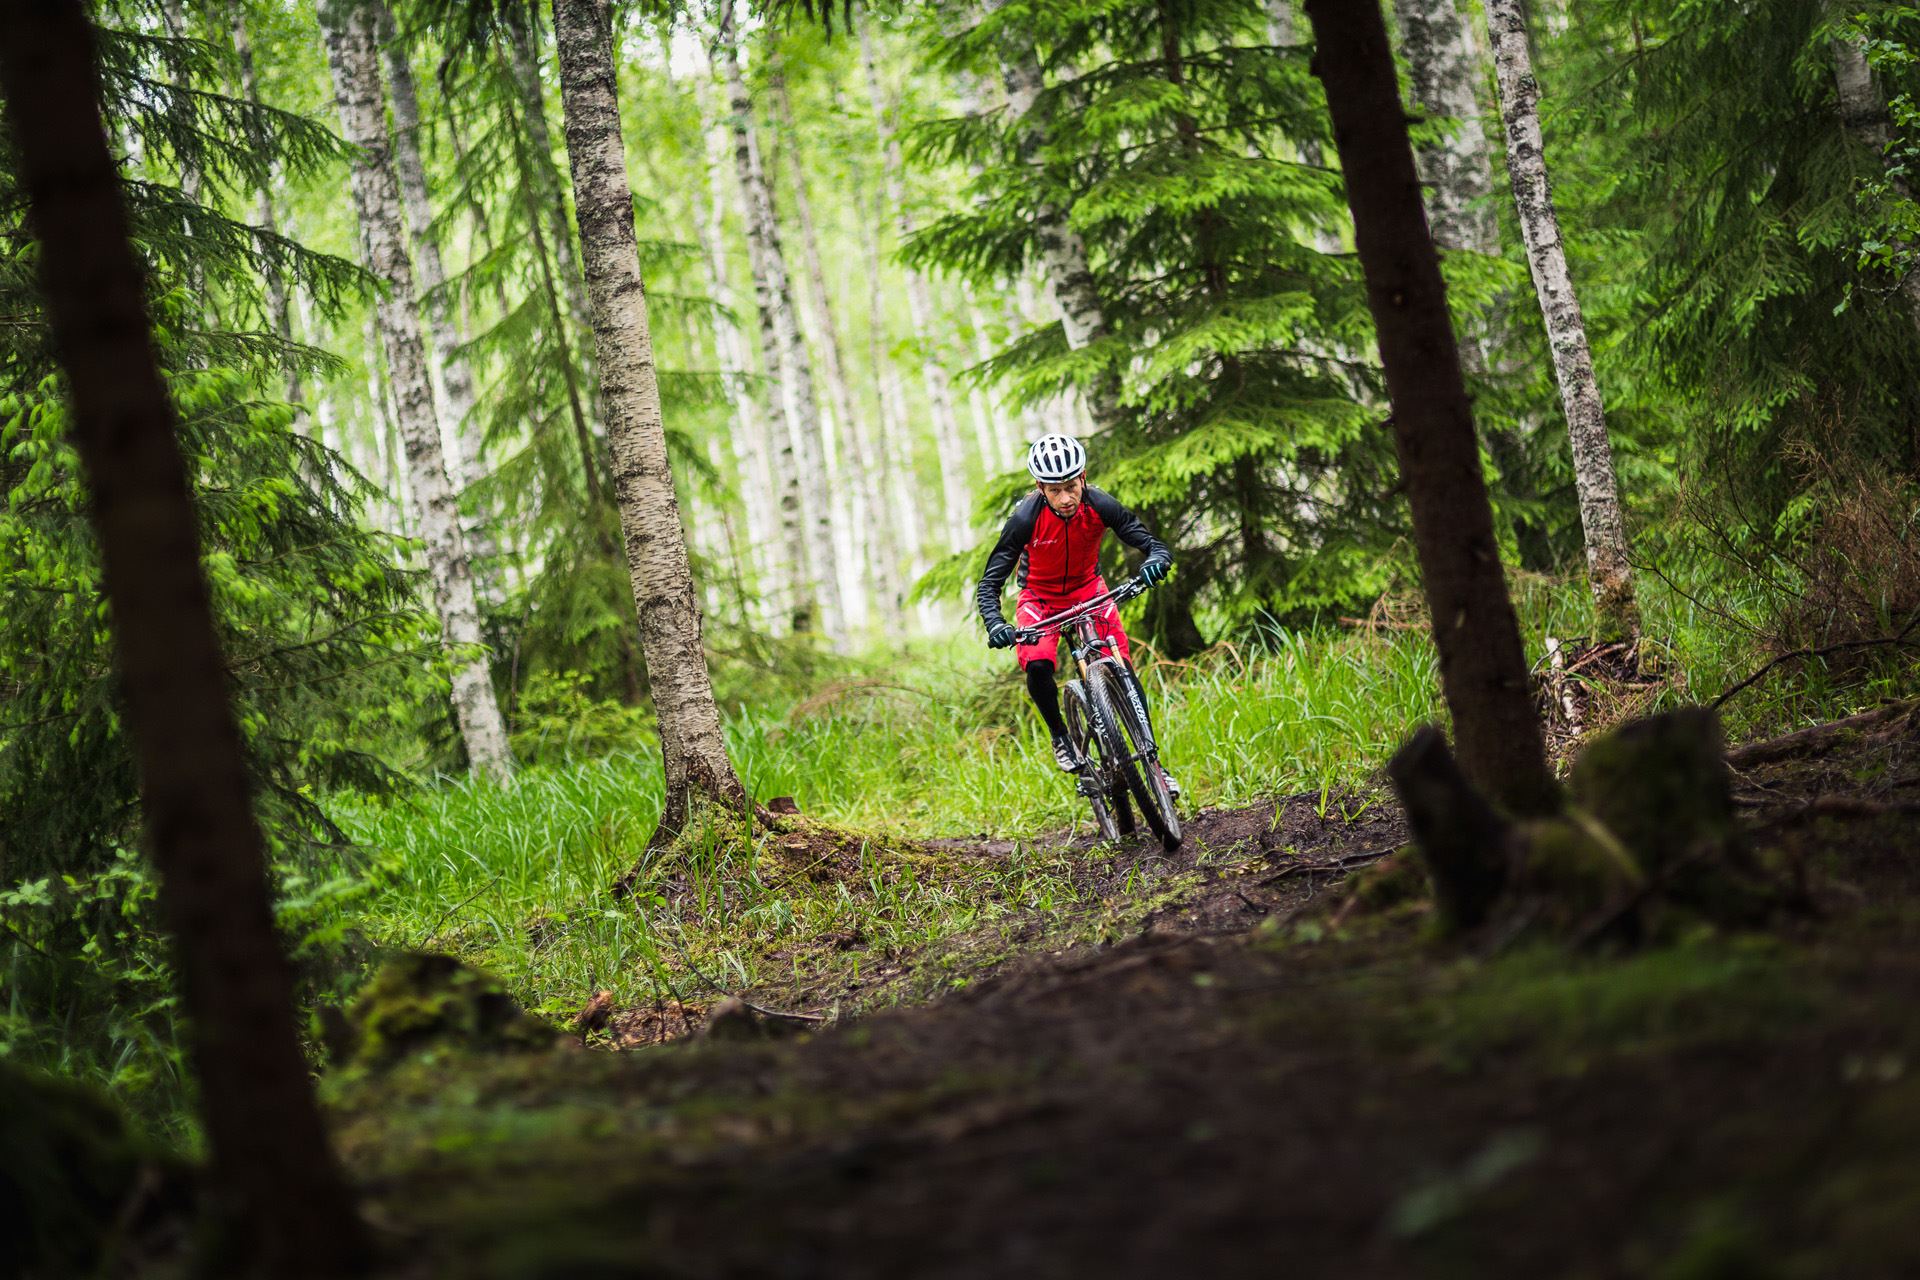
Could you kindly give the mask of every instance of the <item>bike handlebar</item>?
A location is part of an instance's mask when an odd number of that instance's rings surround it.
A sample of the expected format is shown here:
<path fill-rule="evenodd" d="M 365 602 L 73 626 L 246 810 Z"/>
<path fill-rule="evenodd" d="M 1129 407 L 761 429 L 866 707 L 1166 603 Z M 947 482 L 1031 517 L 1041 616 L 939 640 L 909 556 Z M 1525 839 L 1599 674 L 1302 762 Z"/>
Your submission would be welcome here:
<path fill-rule="evenodd" d="M 1066 626 L 1078 621 L 1110 602 L 1119 602 L 1134 598 L 1148 590 L 1148 584 L 1141 578 L 1136 576 L 1090 600 L 1084 601 L 1059 614 L 1028 627 L 1015 629 L 1015 642 L 1026 646 L 1036 643 L 1047 633 L 1057 633 Z"/>

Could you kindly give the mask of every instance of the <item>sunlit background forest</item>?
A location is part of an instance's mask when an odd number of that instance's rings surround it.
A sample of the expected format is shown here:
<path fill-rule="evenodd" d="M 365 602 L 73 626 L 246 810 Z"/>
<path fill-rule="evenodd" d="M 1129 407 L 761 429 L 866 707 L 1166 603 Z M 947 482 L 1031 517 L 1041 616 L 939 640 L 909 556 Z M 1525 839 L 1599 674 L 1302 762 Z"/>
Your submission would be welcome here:
<path fill-rule="evenodd" d="M 699 997 L 930 944 L 1005 916 L 1099 898 L 1053 833 L 1086 825 L 1011 661 L 986 649 L 971 591 L 1044 432 L 1084 439 L 1091 474 L 1173 548 L 1174 576 L 1125 611 L 1137 663 L 1192 809 L 1308 792 L 1322 809 L 1379 804 L 1380 766 L 1416 724 L 1445 717 L 1360 261 L 1306 20 L 1289 0 L 951 0 L 829 8 L 611 3 L 615 83 L 667 450 L 728 752 L 751 796 L 886 842 L 984 834 L 1011 844 L 993 864 L 880 876 L 803 894 L 761 876 L 725 828 L 666 859 L 647 843 L 662 813 L 661 755 L 622 523 L 549 8 L 514 0 L 94 0 L 106 116 L 195 491 L 217 621 L 305 1008 L 343 1003 L 390 950 L 443 950 L 491 970 L 526 1008 L 563 1020 L 600 988 L 620 1002 Z M 1532 0 L 1517 38 L 1537 94 L 1537 142 L 1502 93 L 1480 0 L 1395 0 L 1395 47 L 1479 434 L 1499 544 L 1555 755 L 1632 716 L 1717 698 L 1734 742 L 1834 718 L 1913 689 L 1920 600 L 1920 210 L 1907 183 L 1920 147 L 1920 14 L 1869 0 Z M 104 1086 L 154 1134 L 193 1145 L 192 1090 L 115 674 L 98 557 L 15 168 L 0 156 L 0 1056 Z M 1538 215 L 1513 164 L 1515 141 L 1547 169 L 1567 283 L 1543 313 Z M 1577 440 L 1611 449 L 1603 485 Z M 1110 582 L 1136 561 L 1109 544 Z"/>

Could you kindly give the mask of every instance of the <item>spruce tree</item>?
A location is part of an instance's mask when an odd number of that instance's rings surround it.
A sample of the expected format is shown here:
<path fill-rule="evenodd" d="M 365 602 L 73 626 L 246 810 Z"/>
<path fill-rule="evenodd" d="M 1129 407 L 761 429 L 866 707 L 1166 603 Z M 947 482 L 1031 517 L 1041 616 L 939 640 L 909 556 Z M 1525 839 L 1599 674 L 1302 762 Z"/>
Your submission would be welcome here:
<path fill-rule="evenodd" d="M 1378 554 L 1393 525 L 1384 435 L 1374 428 L 1375 371 L 1360 357 L 1369 333 L 1354 263 L 1317 245 L 1316 234 L 1345 221 L 1334 177 L 1298 157 L 1326 140 L 1324 107 L 1301 50 L 1269 46 L 1266 7 L 1248 0 L 1171 0 L 1151 6 L 1009 0 L 962 33 L 939 38 L 948 64 L 997 76 L 1032 59 L 1042 79 L 1011 82 L 1014 109 L 926 126 L 917 139 L 922 160 L 956 157 L 981 166 L 965 209 L 932 222 L 914 239 L 909 258 L 987 282 L 1010 280 L 1046 261 L 1061 225 L 1078 235 L 1104 328 L 1078 337 L 1061 324 L 1026 335 L 994 363 L 1022 399 L 1084 395 L 1104 421 L 1091 445 L 1093 479 L 1139 507 L 1175 549 L 1175 579 L 1148 601 L 1150 633 L 1166 652 L 1188 653 L 1204 643 L 1197 616 L 1204 608 L 1232 625 L 1371 598 L 1385 582 Z M 1120 388 L 1106 411 L 1108 381 Z"/>

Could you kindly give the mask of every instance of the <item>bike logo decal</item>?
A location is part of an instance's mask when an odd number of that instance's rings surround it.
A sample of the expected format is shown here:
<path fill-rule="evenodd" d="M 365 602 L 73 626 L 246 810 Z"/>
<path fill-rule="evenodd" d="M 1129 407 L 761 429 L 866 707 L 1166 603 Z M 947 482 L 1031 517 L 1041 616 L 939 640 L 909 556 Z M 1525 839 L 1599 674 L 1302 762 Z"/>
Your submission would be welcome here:
<path fill-rule="evenodd" d="M 1152 745 L 1152 734 L 1146 712 L 1137 690 L 1131 682 L 1127 682 L 1127 693 L 1141 725 L 1148 738 L 1148 745 Z"/>

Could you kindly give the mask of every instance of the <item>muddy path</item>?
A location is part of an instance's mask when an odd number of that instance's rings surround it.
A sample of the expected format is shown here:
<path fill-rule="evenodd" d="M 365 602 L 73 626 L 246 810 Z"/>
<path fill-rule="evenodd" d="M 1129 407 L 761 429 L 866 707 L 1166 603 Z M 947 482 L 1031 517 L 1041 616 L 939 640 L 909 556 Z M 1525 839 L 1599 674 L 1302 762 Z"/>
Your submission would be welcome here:
<path fill-rule="evenodd" d="M 754 1006 L 834 1021 L 905 1003 L 919 1003 L 1023 965 L 1053 962 L 1082 963 L 1130 936 L 1207 936 L 1236 934 L 1286 918 L 1307 907 L 1352 872 L 1382 859 L 1407 841 L 1404 819 L 1379 797 L 1306 792 L 1245 806 L 1205 810 L 1185 818 L 1183 845 L 1170 855 L 1146 832 L 1107 846 L 1084 832 L 1056 831 L 1021 841 L 983 836 L 912 841 L 912 848 L 950 862 L 1002 863 L 1022 847 L 1064 852 L 1073 857 L 1076 903 L 1061 908 L 1024 910 L 928 946 L 876 954 L 854 974 L 834 965 L 830 977 L 762 984 L 720 993 L 707 984 L 700 997 L 611 1009 L 595 1020 L 610 1047 L 635 1050 L 699 1033 L 724 995 L 737 995 Z M 795 838 L 790 859 L 819 868 L 850 862 L 839 832 Z M 847 951 L 871 949 L 867 939 L 842 935 L 828 945 Z"/>
<path fill-rule="evenodd" d="M 1820 886 L 1821 915 L 1765 935 L 1704 935 L 1634 955 L 1568 954 L 1563 948 L 1466 951 L 1431 941 L 1419 902 L 1334 925 L 1348 860 L 1400 840 L 1396 816 L 1376 806 L 1345 822 L 1301 796 L 1203 820 L 1211 836 L 1122 935 L 996 956 L 959 989 L 809 1030 L 744 1018 L 639 1054 L 582 1051 L 415 1063 L 335 1096 L 342 1150 L 421 1275 L 477 1276 L 942 1276 L 1871 1277 L 1920 1275 L 1920 1022 L 1920 825 L 1904 800 L 1920 762 L 1920 724 L 1740 771 L 1756 843 L 1797 853 Z M 1118 876 L 1148 852 L 1124 850 L 1091 873 Z"/>

